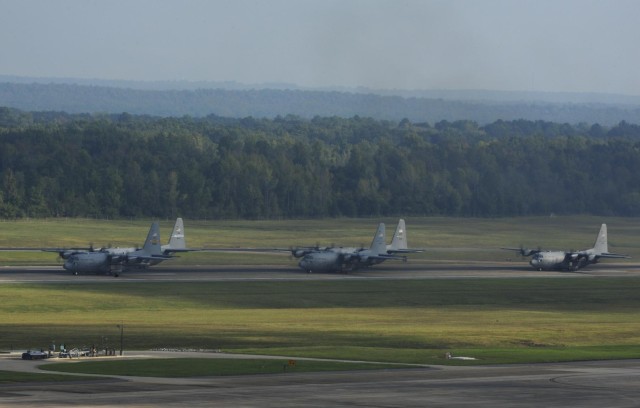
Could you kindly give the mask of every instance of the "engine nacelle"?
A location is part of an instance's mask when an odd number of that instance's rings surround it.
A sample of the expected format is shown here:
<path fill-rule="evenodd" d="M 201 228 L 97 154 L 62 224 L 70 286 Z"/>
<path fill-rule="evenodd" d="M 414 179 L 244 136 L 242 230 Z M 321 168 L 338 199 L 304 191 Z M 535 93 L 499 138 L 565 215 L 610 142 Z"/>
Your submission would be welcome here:
<path fill-rule="evenodd" d="M 300 258 L 306 255 L 309 252 L 306 250 L 300 249 L 296 249 L 291 251 L 293 256 L 296 258 Z"/>

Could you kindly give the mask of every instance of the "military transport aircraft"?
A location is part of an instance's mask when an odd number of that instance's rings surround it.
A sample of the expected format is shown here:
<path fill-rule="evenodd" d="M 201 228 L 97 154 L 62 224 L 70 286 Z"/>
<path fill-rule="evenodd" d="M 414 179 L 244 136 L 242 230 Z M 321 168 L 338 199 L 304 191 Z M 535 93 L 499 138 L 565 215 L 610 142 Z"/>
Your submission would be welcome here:
<path fill-rule="evenodd" d="M 58 252 L 61 258 L 65 260 L 63 268 L 72 272 L 76 275 L 80 272 L 94 272 L 111 273 L 117 277 L 123 269 L 134 267 L 139 268 L 146 268 L 172 258 L 172 252 L 185 252 L 195 250 L 186 248 L 183 220 L 178 217 L 167 245 L 160 245 L 160 239 L 159 226 L 157 222 L 152 223 L 146 240 L 142 248 L 131 247 L 127 248 L 111 247 L 101 248 L 97 250 L 91 249 L 42 249 L 48 252 Z"/>
<path fill-rule="evenodd" d="M 380 263 L 390 259 L 401 260 L 406 261 L 406 257 L 392 255 L 387 252 L 387 248 L 385 234 L 385 223 L 380 223 L 369 248 L 341 247 L 332 247 L 321 249 L 304 250 L 308 252 L 306 252 L 299 263 L 301 268 L 309 273 L 314 272 L 342 272 L 356 269 Z M 295 257 L 295 250 L 291 250 Z"/>
<path fill-rule="evenodd" d="M 517 251 L 522 257 L 533 256 L 529 263 L 535 269 L 539 271 L 546 270 L 556 270 L 575 271 L 588 265 L 597 263 L 600 258 L 630 258 L 629 256 L 620 254 L 610 253 L 608 249 L 607 228 L 606 224 L 602 224 L 593 248 L 579 251 L 562 251 L 534 250 L 521 247 L 517 248 L 504 247 L 501 249 Z"/>
<path fill-rule="evenodd" d="M 396 229 L 393 236 L 391 244 L 385 246 L 387 254 L 406 253 L 418 253 L 424 251 L 421 249 L 412 249 L 408 248 L 406 227 L 404 219 L 399 219 Z M 288 249 L 295 258 L 301 258 L 309 254 L 317 252 L 325 252 L 333 248 L 331 247 L 327 247 L 321 248 L 319 245 L 314 247 L 296 247 Z M 279 249 L 276 251 L 285 251 Z"/>
<path fill-rule="evenodd" d="M 102 248 L 98 250 L 88 251 L 74 251 L 62 250 L 58 251 L 61 257 L 65 260 L 63 268 L 72 272 L 76 275 L 81 272 L 96 272 L 111 273 L 117 277 L 122 270 L 128 266 L 145 267 L 171 258 L 171 255 L 163 255 L 159 237 L 159 224 L 155 222 L 152 224 L 142 249 L 128 248 Z M 50 252 L 53 250 L 44 250 Z"/>

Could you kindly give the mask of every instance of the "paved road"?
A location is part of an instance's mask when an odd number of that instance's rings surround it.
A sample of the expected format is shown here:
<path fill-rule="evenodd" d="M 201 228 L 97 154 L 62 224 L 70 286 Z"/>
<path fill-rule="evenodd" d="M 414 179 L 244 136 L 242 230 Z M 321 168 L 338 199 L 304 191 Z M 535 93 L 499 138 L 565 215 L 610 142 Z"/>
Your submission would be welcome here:
<path fill-rule="evenodd" d="M 479 262 L 471 263 L 449 262 L 436 262 L 410 263 L 405 264 L 385 264 L 344 274 L 334 273 L 323 273 L 307 274 L 294 266 L 286 267 L 275 265 L 245 266 L 192 266 L 188 267 L 156 266 L 145 271 L 133 270 L 125 272 L 118 278 L 106 275 L 87 274 L 74 276 L 60 267 L 0 267 L 0 283 L 15 282 L 38 282 L 42 283 L 53 282 L 93 282 L 116 281 L 136 282 L 159 281 L 198 281 L 295 280 L 301 281 L 312 280 L 373 279 L 449 279 L 472 278 L 516 278 L 553 277 L 564 278 L 605 277 L 640 277 L 640 263 L 604 263 L 590 266 L 577 272 L 535 271 L 523 262 Z"/>
<path fill-rule="evenodd" d="M 48 383 L 17 385 L 0 385 L 0 406 L 23 407 L 105 407 L 109 406 L 130 407 L 237 406 L 250 407 L 328 407 L 457 407 L 462 406 L 485 407 L 640 407 L 640 360 L 478 367 L 436 367 L 350 372 L 261 375 L 238 377 L 171 379 L 136 377 L 116 377 L 106 380 L 66 383 Z M 0 358 L 0 369 L 31 370 L 40 362 L 24 362 L 15 357 Z M 190 357 L 193 353 L 145 353 L 139 355 L 146 357 Z M 199 353 L 199 357 L 229 357 L 212 353 Z"/>

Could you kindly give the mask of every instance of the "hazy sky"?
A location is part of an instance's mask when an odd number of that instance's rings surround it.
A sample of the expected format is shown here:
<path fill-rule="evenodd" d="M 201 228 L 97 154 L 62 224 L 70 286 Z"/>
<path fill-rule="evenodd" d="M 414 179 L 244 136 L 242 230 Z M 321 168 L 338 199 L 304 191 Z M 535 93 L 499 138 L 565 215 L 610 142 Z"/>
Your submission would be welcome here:
<path fill-rule="evenodd" d="M 362 86 L 384 89 L 469 89 L 602 92 L 640 95 L 640 0 L 340 0 L 0 0 L 0 74 L 25 76 L 147 80 L 234 81 L 245 83 L 283 82 L 306 86 Z"/>

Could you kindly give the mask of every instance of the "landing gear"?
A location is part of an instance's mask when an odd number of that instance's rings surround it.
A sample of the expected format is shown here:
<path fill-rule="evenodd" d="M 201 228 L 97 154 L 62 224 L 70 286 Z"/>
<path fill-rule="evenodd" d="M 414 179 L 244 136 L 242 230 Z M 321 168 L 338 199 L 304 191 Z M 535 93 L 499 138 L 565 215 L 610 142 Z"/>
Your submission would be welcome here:
<path fill-rule="evenodd" d="M 124 270 L 123 269 L 122 265 L 117 265 L 116 267 L 112 267 L 109 272 L 115 277 L 119 277 L 120 273 Z"/>

